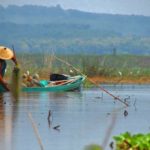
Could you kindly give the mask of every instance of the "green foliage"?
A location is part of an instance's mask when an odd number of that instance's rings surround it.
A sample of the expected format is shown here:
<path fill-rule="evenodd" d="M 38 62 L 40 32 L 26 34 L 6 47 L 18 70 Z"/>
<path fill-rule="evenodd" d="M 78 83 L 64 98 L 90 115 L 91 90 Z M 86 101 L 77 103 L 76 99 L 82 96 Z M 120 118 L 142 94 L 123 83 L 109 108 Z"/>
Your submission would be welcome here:
<path fill-rule="evenodd" d="M 102 150 L 101 146 L 100 146 L 96 144 L 92 144 L 87 146 L 86 145 L 85 150 Z"/>
<path fill-rule="evenodd" d="M 116 150 L 150 150 L 150 136 L 149 132 L 148 134 L 138 134 L 130 135 L 132 134 L 128 132 L 124 132 L 126 133 L 123 133 L 117 136 L 114 136 L 114 139 L 116 143 Z"/>

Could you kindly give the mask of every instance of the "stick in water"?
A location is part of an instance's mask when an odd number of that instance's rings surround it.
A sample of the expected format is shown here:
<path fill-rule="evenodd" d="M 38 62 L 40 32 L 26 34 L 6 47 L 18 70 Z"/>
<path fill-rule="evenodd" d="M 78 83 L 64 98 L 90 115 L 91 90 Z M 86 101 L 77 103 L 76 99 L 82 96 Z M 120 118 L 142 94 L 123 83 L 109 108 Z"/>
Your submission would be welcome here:
<path fill-rule="evenodd" d="M 40 146 L 41 150 L 45 150 L 44 149 L 41 138 L 40 137 L 40 133 L 39 135 L 38 129 L 34 121 L 30 112 L 29 111 L 28 116 L 30 120 L 35 133 L 37 139 Z"/>

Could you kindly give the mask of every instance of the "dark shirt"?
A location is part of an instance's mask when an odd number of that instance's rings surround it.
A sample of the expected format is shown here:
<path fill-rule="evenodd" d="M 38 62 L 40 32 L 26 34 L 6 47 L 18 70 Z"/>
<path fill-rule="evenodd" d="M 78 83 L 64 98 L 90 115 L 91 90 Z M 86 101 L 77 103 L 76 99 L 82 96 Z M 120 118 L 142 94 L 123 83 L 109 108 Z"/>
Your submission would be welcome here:
<path fill-rule="evenodd" d="M 4 76 L 6 68 L 7 65 L 5 60 L 0 59 L 0 73 L 2 77 Z"/>

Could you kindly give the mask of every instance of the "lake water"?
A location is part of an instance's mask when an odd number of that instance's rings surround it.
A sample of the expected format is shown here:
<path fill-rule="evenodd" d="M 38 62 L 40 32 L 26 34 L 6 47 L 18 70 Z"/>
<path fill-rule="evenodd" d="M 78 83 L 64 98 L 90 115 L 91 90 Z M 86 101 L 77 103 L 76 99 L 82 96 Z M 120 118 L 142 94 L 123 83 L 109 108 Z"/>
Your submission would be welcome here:
<path fill-rule="evenodd" d="M 112 140 L 112 136 L 128 131 L 134 133 L 145 133 L 150 132 L 150 85 L 103 85 L 104 88 L 108 90 L 113 94 L 127 101 L 131 105 L 127 108 L 120 102 L 116 101 L 111 97 L 97 88 L 87 89 L 83 89 L 79 92 L 51 93 L 22 93 L 18 101 L 14 101 L 9 93 L 6 93 L 0 96 L 0 150 L 41 150 L 37 137 L 40 137 L 44 150 L 84 150 L 85 145 L 96 144 L 102 145 L 105 139 L 106 146 L 105 149 L 109 150 L 109 144 Z M 50 123 L 47 118 L 49 110 L 51 111 Z M 128 113 L 125 117 L 124 113 L 125 109 Z M 38 131 L 38 136 L 34 129 L 36 128 Z"/>

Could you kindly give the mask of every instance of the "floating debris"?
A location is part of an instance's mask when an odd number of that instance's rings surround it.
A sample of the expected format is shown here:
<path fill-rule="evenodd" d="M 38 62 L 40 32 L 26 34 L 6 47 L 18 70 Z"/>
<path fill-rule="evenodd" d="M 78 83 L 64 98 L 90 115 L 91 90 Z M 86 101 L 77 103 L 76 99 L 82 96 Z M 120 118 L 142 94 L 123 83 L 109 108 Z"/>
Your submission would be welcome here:
<path fill-rule="evenodd" d="M 112 113 L 107 113 L 107 115 L 110 115 Z"/>
<path fill-rule="evenodd" d="M 136 106 L 136 102 L 137 100 L 136 97 L 133 105 Z"/>
<path fill-rule="evenodd" d="M 49 128 L 50 128 L 52 120 L 52 114 L 51 110 L 49 110 L 47 120 L 48 120 Z"/>
<path fill-rule="evenodd" d="M 128 99 L 129 101 L 130 97 L 129 95 L 128 97 L 124 98 L 124 102 L 127 102 Z"/>
<path fill-rule="evenodd" d="M 114 146 L 114 142 L 111 142 L 109 145 L 112 150 L 113 150 Z"/>
<path fill-rule="evenodd" d="M 98 99 L 101 99 L 103 97 L 98 96 L 94 98 Z"/>
<path fill-rule="evenodd" d="M 124 112 L 124 113 L 125 118 L 128 114 L 128 111 L 126 109 Z"/>
<path fill-rule="evenodd" d="M 47 119 L 49 120 L 47 121 L 52 121 L 50 119 L 52 115 L 51 110 L 49 110 Z"/>
<path fill-rule="evenodd" d="M 101 96 L 94 97 L 97 99 L 102 99 L 103 101 L 103 92 Z"/>
<path fill-rule="evenodd" d="M 58 130 L 60 130 L 60 125 L 56 125 L 58 126 L 53 127 L 53 129 Z"/>
<path fill-rule="evenodd" d="M 137 99 L 135 97 L 135 100 L 133 104 L 134 108 L 135 106 L 135 112 L 137 110 L 136 105 Z"/>

